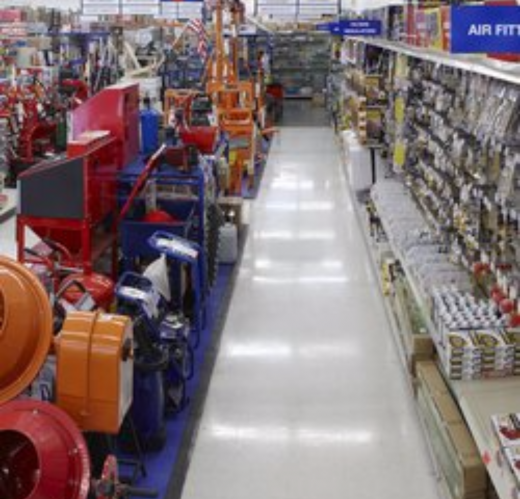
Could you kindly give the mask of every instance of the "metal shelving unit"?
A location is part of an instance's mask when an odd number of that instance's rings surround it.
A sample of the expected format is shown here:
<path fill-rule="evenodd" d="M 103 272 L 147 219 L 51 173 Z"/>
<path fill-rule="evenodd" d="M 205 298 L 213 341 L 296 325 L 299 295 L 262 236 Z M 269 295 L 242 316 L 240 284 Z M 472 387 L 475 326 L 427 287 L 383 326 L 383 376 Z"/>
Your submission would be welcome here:
<path fill-rule="evenodd" d="M 508 464 L 503 458 L 499 443 L 494 434 L 491 424 L 491 415 L 504 414 L 520 412 L 520 377 L 508 377 L 510 378 L 464 381 L 446 380 L 458 402 L 470 430 L 474 438 L 490 477 L 499 497 L 503 499 L 518 499 L 516 480 Z M 425 299 L 411 272 L 398 248 L 389 240 L 390 245 L 394 254 L 401 264 L 406 276 L 414 297 L 423 312 L 425 324 L 428 332 L 438 346 L 440 336 L 435 326 L 431 320 L 428 308 L 425 303 Z M 384 219 L 380 221 L 386 231 Z"/>
<path fill-rule="evenodd" d="M 479 451 L 498 496 L 502 499 L 520 499 L 517 482 L 503 454 L 498 440 L 491 425 L 491 416 L 498 414 L 520 413 L 520 377 L 509 377 L 507 378 L 464 381 L 446 380 L 457 401 Z M 378 39 L 358 38 L 349 37 L 350 40 L 437 64 L 470 72 L 520 86 L 520 65 L 488 59 L 481 56 L 460 56 L 419 47 L 410 46 L 402 43 Z M 390 246 L 395 256 L 401 263 L 413 296 L 423 312 L 426 329 L 438 347 L 440 334 L 430 318 L 430 311 L 419 285 L 399 250 L 390 240 Z M 403 185 L 403 196 L 406 190 Z M 385 221 L 381 220 L 384 229 Z M 443 350 L 438 348 L 441 354 Z"/>
<path fill-rule="evenodd" d="M 350 37 L 350 39 L 372 46 L 377 47 L 438 64 L 475 73 L 494 78 L 507 82 L 520 85 L 520 68 L 518 64 L 488 59 L 481 56 L 471 56 L 457 55 L 420 47 L 411 46 L 403 43 L 377 39 L 361 38 Z"/>
<path fill-rule="evenodd" d="M 273 54 L 272 73 L 273 79 L 284 86 L 286 98 L 311 98 L 316 94 L 321 94 L 326 85 L 326 81 L 329 71 L 330 49 L 330 36 L 319 33 L 304 33 L 286 34 L 278 33 L 273 36 Z"/>

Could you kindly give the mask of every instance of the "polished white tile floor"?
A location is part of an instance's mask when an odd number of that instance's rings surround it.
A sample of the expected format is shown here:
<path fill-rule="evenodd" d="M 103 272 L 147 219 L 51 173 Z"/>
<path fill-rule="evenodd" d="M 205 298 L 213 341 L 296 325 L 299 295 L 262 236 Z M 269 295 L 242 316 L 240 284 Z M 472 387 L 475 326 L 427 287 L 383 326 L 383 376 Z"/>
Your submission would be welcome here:
<path fill-rule="evenodd" d="M 395 347 L 338 160 L 333 132 L 327 128 L 283 128 L 273 147 L 260 196 L 251 209 L 250 234 L 235 291 L 184 490 L 183 499 L 378 499 L 429 499 L 438 497 L 435 476 Z"/>

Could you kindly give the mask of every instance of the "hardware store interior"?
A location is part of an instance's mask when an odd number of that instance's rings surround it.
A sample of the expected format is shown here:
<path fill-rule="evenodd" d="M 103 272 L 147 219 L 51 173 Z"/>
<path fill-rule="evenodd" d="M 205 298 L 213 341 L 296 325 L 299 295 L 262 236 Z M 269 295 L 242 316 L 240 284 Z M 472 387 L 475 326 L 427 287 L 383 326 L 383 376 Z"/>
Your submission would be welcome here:
<path fill-rule="evenodd" d="M 0 0 L 0 499 L 256 499 L 375 498 L 418 499 L 520 499 L 520 4 L 513 0 L 453 1 L 267 0 Z"/>

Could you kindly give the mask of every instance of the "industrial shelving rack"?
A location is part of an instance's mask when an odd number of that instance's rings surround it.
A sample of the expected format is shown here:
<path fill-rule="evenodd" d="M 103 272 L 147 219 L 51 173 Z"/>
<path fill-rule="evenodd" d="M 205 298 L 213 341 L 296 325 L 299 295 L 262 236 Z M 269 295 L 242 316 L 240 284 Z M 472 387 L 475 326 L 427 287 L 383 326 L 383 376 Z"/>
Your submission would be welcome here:
<path fill-rule="evenodd" d="M 498 497 L 502 499 L 516 498 L 520 497 L 516 480 L 502 454 L 500 446 L 491 424 L 491 416 L 497 414 L 520 413 L 520 377 L 508 377 L 506 378 L 465 381 L 447 380 L 453 395 L 459 406 L 480 453 Z M 401 55 L 449 68 L 457 69 L 484 76 L 515 85 L 520 85 L 520 65 L 491 59 L 481 56 L 460 56 L 424 48 L 410 46 L 400 42 L 379 39 L 349 38 L 349 41 Z M 423 296 L 412 272 L 407 266 L 405 258 L 390 241 L 389 246 L 396 259 L 401 265 L 414 300 L 423 314 L 425 329 L 434 340 L 439 337 L 439 333 L 429 317 L 427 299 Z M 378 268 L 377 255 L 372 254 L 377 269 Z M 385 303 L 390 311 L 390 300 L 385 298 Z M 347 61 L 346 69 L 355 61 Z M 365 231 L 369 245 L 371 241 Z M 393 331 L 397 328 L 393 320 Z"/>
<path fill-rule="evenodd" d="M 324 33 L 297 32 L 293 33 L 275 33 L 273 41 L 273 57 L 272 72 L 273 80 L 284 85 L 285 98 L 309 98 L 322 93 L 325 88 L 330 65 L 330 37 Z"/>

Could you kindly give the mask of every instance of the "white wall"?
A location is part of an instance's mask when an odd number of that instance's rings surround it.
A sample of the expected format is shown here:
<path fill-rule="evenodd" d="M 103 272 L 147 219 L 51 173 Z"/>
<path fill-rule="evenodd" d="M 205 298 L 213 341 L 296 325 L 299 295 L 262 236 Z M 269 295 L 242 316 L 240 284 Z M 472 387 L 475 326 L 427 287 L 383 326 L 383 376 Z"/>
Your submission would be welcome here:
<path fill-rule="evenodd" d="M 80 0 L 0 0 L 0 7 L 4 4 L 11 5 L 19 5 L 42 6 L 46 6 L 50 8 L 56 7 L 54 8 L 75 9 L 79 9 L 80 4 Z"/>
<path fill-rule="evenodd" d="M 342 4 L 345 9 L 350 9 L 361 10 L 371 8 L 375 8 L 387 5 L 393 5 L 404 4 L 407 2 L 404 0 L 350 0 L 342 0 Z"/>

